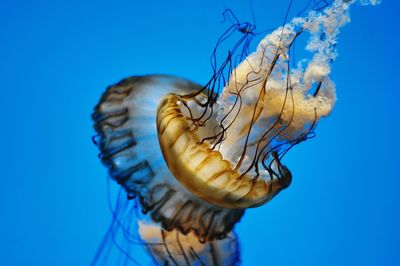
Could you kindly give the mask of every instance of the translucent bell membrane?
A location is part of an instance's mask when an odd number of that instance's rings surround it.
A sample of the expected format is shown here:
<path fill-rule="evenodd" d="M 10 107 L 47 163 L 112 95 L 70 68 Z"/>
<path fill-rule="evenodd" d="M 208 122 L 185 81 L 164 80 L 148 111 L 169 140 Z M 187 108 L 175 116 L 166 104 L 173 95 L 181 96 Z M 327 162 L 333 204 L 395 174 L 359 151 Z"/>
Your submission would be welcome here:
<path fill-rule="evenodd" d="M 207 241 L 224 238 L 232 229 L 234 225 L 243 216 L 243 210 L 222 208 L 214 205 L 204 200 L 185 188 L 171 173 L 167 166 L 160 148 L 156 124 L 157 107 L 162 97 L 170 92 L 184 94 L 202 88 L 198 85 L 184 79 L 168 76 L 143 76 L 129 78 L 109 87 L 102 97 L 93 114 L 93 118 L 98 135 L 96 142 L 101 152 L 100 157 L 103 163 L 108 167 L 110 176 L 126 189 L 129 198 L 138 197 L 143 213 L 149 213 L 153 221 L 161 223 L 163 228 L 167 230 L 176 229 L 183 233 L 194 232 L 200 241 Z M 191 175 L 184 178 L 190 179 Z"/>

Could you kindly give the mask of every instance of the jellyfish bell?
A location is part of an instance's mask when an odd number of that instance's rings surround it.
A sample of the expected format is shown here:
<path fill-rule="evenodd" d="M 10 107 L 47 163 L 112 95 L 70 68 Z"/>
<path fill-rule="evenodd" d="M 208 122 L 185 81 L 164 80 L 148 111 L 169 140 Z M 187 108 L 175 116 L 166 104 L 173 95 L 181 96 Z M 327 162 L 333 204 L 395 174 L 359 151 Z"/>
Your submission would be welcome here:
<path fill-rule="evenodd" d="M 166 230 L 178 229 L 183 233 L 194 232 L 203 241 L 207 241 L 224 238 L 232 229 L 234 225 L 243 216 L 243 209 L 229 209 L 214 205 L 194 195 L 182 186 L 171 173 L 165 163 L 159 145 L 156 122 L 158 101 L 165 95 L 172 92 L 184 94 L 200 88 L 200 86 L 189 81 L 175 77 L 158 75 L 160 76 L 146 76 L 129 78 L 107 89 L 93 115 L 95 123 L 95 128 L 99 135 L 98 145 L 101 151 L 100 157 L 102 161 L 109 169 L 109 175 L 127 190 L 128 195 L 137 196 L 144 213 L 149 213 L 155 222 L 160 222 Z"/>
<path fill-rule="evenodd" d="M 169 94 L 164 97 L 159 106 L 157 114 L 157 126 L 160 145 L 162 151 L 166 162 L 171 172 L 185 187 L 204 200 L 218 206 L 235 209 L 245 208 L 257 206 L 263 204 L 274 196 L 281 190 L 289 185 L 291 181 L 291 173 L 285 166 L 281 165 L 277 157 L 274 159 L 273 168 L 278 171 L 271 172 L 269 179 L 257 179 L 252 176 L 242 175 L 238 170 L 234 168 L 232 162 L 223 158 L 220 151 L 212 149 L 209 142 L 202 142 L 201 132 L 197 132 L 197 130 L 191 130 L 191 126 L 187 116 L 184 114 L 178 104 L 186 100 L 177 94 Z M 194 113 L 192 107 L 191 112 Z"/>

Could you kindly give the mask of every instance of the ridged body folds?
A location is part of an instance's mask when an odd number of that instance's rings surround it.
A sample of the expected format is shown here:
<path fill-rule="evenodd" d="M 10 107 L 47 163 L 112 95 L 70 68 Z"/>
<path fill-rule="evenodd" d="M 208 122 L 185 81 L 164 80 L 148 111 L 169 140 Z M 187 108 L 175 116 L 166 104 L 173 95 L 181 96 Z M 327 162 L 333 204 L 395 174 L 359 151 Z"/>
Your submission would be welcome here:
<path fill-rule="evenodd" d="M 263 204 L 271 199 L 290 184 L 291 176 L 287 169 L 278 162 L 278 175 L 272 175 L 270 179 L 266 180 L 262 178 L 253 178 L 247 175 L 242 175 L 233 169 L 231 162 L 223 159 L 220 153 L 216 150 L 212 150 L 207 142 L 201 142 L 201 140 L 195 131 L 190 130 L 190 122 L 187 121 L 187 117 L 182 113 L 179 104 L 180 100 L 180 96 L 174 93 L 169 93 L 163 99 L 158 107 L 157 116 L 157 127 L 160 144 L 164 157 L 171 173 L 188 189 L 198 196 L 206 201 L 219 206 L 229 208 L 245 208 L 258 206 Z"/>

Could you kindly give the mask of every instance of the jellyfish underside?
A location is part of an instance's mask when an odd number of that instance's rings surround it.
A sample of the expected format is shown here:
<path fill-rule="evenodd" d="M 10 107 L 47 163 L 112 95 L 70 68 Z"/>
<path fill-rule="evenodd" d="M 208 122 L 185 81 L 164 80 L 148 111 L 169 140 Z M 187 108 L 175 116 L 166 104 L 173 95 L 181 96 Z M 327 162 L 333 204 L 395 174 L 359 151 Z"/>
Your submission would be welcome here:
<path fill-rule="evenodd" d="M 211 241 L 204 243 L 199 242 L 197 236 L 192 232 L 185 235 L 176 230 L 166 231 L 160 230 L 158 226 L 143 223 L 139 223 L 139 233 L 141 238 L 148 244 L 147 249 L 159 265 L 236 265 L 239 261 L 239 247 L 236 235 L 229 233 L 224 239 L 216 241 Z M 163 245 L 151 245 L 151 243 L 163 243 Z"/>
<path fill-rule="evenodd" d="M 191 130 L 186 116 L 179 107 L 178 102 L 185 101 L 178 94 L 168 94 L 162 101 L 158 109 L 157 120 L 158 134 L 161 148 L 168 166 L 172 174 L 187 188 L 198 196 L 209 202 L 222 207 L 231 208 L 243 208 L 261 205 L 275 195 L 281 190 L 289 185 L 291 181 L 291 175 L 287 168 L 281 165 L 277 162 L 274 166 L 278 169 L 277 173 L 284 173 L 279 175 L 277 174 L 269 180 L 259 179 L 253 179 L 245 175 L 241 176 L 239 172 L 233 169 L 231 162 L 224 160 L 219 151 L 211 149 L 210 144 L 206 142 L 201 143 L 201 138 L 197 132 Z M 195 115 L 192 108 L 192 115 Z"/>

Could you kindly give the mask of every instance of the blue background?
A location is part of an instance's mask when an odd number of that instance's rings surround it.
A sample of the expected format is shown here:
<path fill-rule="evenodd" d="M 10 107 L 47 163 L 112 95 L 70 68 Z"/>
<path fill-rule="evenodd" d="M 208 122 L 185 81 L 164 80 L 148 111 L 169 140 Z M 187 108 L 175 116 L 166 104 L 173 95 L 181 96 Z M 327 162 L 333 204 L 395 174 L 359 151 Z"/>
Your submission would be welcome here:
<path fill-rule="evenodd" d="M 89 265 L 111 218 L 106 201 L 106 170 L 97 159 L 97 149 L 91 142 L 93 131 L 90 115 L 105 87 L 129 75 L 156 73 L 173 74 L 204 83 L 211 73 L 208 59 L 216 40 L 226 27 L 221 22 L 223 9 L 232 7 L 238 16 L 249 18 L 249 1 L 235 1 L 42 1 L 2 0 L 0 6 L 0 116 L 1 157 L 0 214 L 0 265 Z M 285 159 L 294 176 L 293 185 L 266 206 L 250 210 L 237 227 L 241 240 L 243 265 L 399 265 L 400 184 L 399 103 L 398 79 L 399 59 L 398 1 L 385 0 L 377 7 L 352 6 L 352 22 L 342 30 L 338 47 L 340 55 L 334 64 L 333 77 L 337 85 L 338 101 L 333 114 L 319 125 L 316 138 L 296 147 Z M 289 1 L 254 1 L 259 28 L 271 28 L 281 25 Z M 295 1 L 292 17 L 307 1 Z"/>

